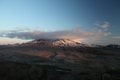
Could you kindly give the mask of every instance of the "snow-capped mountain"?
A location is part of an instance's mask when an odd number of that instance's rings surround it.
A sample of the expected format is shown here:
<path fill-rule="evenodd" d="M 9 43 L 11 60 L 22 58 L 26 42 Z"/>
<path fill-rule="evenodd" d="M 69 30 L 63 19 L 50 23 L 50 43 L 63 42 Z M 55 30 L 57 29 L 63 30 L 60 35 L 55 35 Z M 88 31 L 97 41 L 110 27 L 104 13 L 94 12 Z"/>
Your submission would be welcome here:
<path fill-rule="evenodd" d="M 42 46 L 46 46 L 59 47 L 87 47 L 88 45 L 78 42 L 72 41 L 74 40 L 66 39 L 39 39 L 32 41 L 24 44 L 27 45 L 33 45 Z"/>

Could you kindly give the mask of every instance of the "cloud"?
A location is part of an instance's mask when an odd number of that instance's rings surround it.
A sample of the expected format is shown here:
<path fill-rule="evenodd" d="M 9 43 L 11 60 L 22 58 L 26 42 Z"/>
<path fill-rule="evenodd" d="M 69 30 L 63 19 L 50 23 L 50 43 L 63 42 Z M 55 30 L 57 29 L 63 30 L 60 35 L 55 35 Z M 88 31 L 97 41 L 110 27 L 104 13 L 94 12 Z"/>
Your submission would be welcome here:
<path fill-rule="evenodd" d="M 111 33 L 107 31 L 105 31 L 101 29 L 93 30 L 88 30 L 90 31 L 86 30 L 80 29 L 76 28 L 78 29 L 69 30 L 65 30 L 51 31 L 44 31 L 37 29 L 39 30 L 33 30 L 27 29 L 29 30 L 22 30 L 21 32 L 21 29 L 18 29 L 10 31 L 3 33 L 1 34 L 3 35 L 0 35 L 2 37 L 15 38 L 24 39 L 28 40 L 26 39 L 38 39 L 42 38 L 49 39 L 56 39 L 60 38 L 61 40 L 61 38 L 72 39 L 79 39 L 83 41 L 83 42 L 86 41 L 95 41 L 107 36 L 109 36 Z"/>
<path fill-rule="evenodd" d="M 116 39 L 120 39 L 120 36 L 113 36 L 112 38 Z"/>
<path fill-rule="evenodd" d="M 93 25 L 98 26 L 101 28 L 106 29 L 110 26 L 110 23 L 109 22 L 105 22 L 101 23 L 97 22 Z"/>
<path fill-rule="evenodd" d="M 101 26 L 101 27 L 106 29 L 107 28 L 110 26 L 109 22 L 104 22 Z"/>
<path fill-rule="evenodd" d="M 28 42 L 30 40 L 25 40 L 17 38 L 12 38 L 4 37 L 0 37 L 0 44 L 12 44 L 19 43 Z"/>

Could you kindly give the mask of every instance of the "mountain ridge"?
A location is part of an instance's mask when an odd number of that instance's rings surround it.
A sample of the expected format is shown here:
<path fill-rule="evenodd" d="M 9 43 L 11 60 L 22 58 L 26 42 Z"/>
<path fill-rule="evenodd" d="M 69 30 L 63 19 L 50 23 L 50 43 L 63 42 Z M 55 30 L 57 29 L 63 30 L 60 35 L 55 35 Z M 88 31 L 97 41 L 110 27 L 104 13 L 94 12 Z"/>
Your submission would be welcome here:
<path fill-rule="evenodd" d="M 22 45 L 26 45 L 27 46 L 31 45 L 35 46 L 33 45 L 40 46 L 45 46 L 58 47 L 88 47 L 88 45 L 86 44 L 84 44 L 80 42 L 76 42 L 72 40 L 68 39 L 36 39 L 38 40 L 34 40 L 27 43 L 23 43 Z"/>

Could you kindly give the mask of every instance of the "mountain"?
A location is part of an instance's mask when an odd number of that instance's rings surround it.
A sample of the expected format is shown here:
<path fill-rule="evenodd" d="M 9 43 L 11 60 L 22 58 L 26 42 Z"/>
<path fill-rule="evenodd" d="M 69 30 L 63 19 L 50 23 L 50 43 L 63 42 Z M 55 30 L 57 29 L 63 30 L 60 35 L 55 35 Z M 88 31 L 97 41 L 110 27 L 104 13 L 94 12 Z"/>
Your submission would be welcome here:
<path fill-rule="evenodd" d="M 6 77 L 7 79 L 8 80 L 15 76 L 17 78 L 13 80 L 17 80 L 18 76 L 18 75 L 23 77 L 26 78 L 25 75 L 29 77 L 30 80 L 34 79 L 39 78 L 35 76 L 37 75 L 40 76 L 41 74 L 41 78 L 44 74 L 47 75 L 48 75 L 49 80 L 95 80 L 99 80 L 100 76 L 105 80 L 111 79 L 109 80 L 119 80 L 120 78 L 120 77 L 118 77 L 120 73 L 120 50 L 119 45 L 109 45 L 105 46 L 95 45 L 89 45 L 78 42 L 68 39 L 39 39 L 26 43 L 22 44 L 8 45 L 1 45 L 0 47 L 0 80 L 5 80 Z M 23 72 L 23 76 L 18 74 L 22 72 Z M 20 78 L 20 80 L 22 79 L 24 78 Z M 1 78 L 5 78 L 4 79 L 1 79 Z M 29 75 L 31 74 L 32 76 Z M 103 77 L 102 75 L 103 73 Z"/>
<path fill-rule="evenodd" d="M 1 45 L 0 50 L 1 50 L 0 52 L 2 57 L 0 58 L 4 58 L 3 54 L 6 53 L 6 54 L 8 58 L 6 59 L 13 59 L 14 56 L 15 60 L 19 60 L 19 56 L 15 56 L 21 54 L 36 56 L 51 60 L 57 62 L 55 63 L 59 63 L 63 65 L 64 64 L 79 63 L 83 62 L 87 60 L 89 60 L 89 59 L 94 61 L 95 58 L 95 60 L 99 59 L 98 57 L 102 58 L 101 59 L 102 62 L 103 58 L 105 58 L 105 59 L 114 56 L 112 55 L 117 56 L 119 56 L 120 55 L 119 52 L 120 52 L 119 48 L 115 49 L 117 48 L 112 49 L 114 48 L 107 48 L 112 46 L 111 45 L 109 46 L 103 46 L 105 47 L 98 45 L 89 45 L 78 42 L 72 41 L 74 40 L 66 39 L 36 39 L 38 40 L 31 41 L 27 43 L 19 44 L 12 46 L 14 45 L 10 46 L 10 45 L 6 47 L 4 46 L 2 47 Z M 14 53 L 16 55 L 11 55 Z M 114 59 L 116 60 L 115 57 Z M 10 55 L 12 56 L 9 56 Z"/>
<path fill-rule="evenodd" d="M 39 39 L 26 43 L 25 43 L 21 45 L 28 46 L 43 46 L 56 47 L 89 47 L 87 46 L 89 45 L 78 42 L 76 42 L 72 40 L 68 39 Z"/>

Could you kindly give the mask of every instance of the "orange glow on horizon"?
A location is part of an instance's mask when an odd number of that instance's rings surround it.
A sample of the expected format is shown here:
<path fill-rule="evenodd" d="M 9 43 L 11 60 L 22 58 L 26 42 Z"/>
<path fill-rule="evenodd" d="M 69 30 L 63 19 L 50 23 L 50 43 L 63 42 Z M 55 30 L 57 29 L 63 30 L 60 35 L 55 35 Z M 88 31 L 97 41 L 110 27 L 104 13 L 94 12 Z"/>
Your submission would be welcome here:
<path fill-rule="evenodd" d="M 10 38 L 4 37 L 0 37 L 0 44 L 11 44 L 22 43 L 30 41 L 29 40 L 25 40 L 17 38 Z"/>

